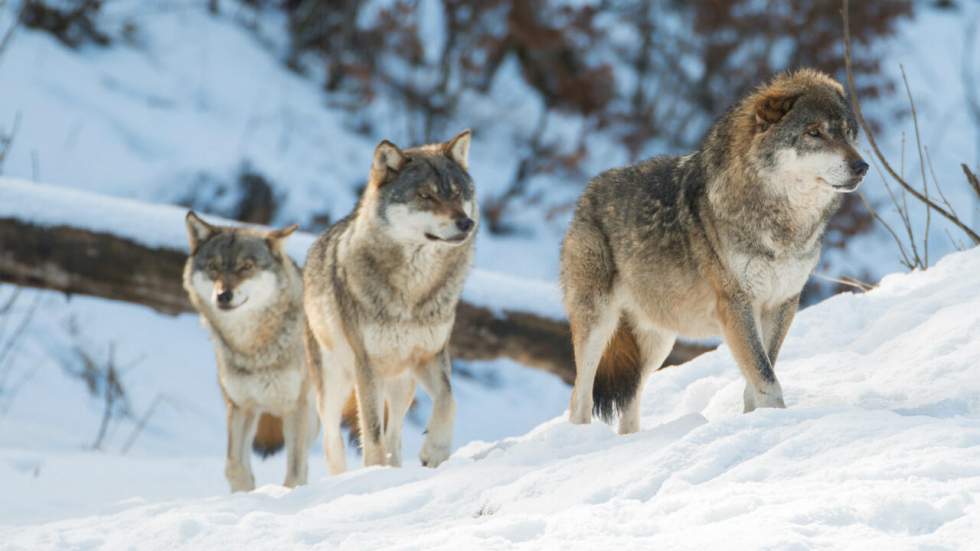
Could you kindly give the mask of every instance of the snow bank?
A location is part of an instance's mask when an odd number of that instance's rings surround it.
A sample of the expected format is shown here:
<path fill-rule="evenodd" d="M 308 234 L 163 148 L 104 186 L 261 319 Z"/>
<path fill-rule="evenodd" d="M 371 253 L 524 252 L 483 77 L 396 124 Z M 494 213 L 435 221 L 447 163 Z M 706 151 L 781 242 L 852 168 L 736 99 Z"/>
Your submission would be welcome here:
<path fill-rule="evenodd" d="M 876 291 L 861 295 L 839 295 L 800 314 L 789 335 L 778 368 L 790 409 L 740 414 L 742 381 L 726 347 L 654 376 L 645 390 L 641 432 L 620 438 L 605 425 L 571 426 L 561 416 L 520 437 L 463 445 L 442 468 L 358 469 L 336 477 L 314 477 L 311 485 L 292 491 L 268 485 L 246 495 L 119 502 L 110 512 L 0 529 L 1 540 L 21 548 L 193 548 L 602 549 L 607 548 L 724 549 L 853 549 L 970 548 L 980 533 L 980 336 L 980 249 L 949 256 L 928 272 L 889 276 Z M 484 421 L 493 425 L 498 412 L 485 410 Z"/>
<path fill-rule="evenodd" d="M 107 196 L 61 187 L 38 184 L 23 180 L 0 178 L 0 218 L 12 218 L 43 227 L 69 226 L 119 236 L 150 247 L 186 251 L 188 246 L 184 218 L 188 209 L 170 205 L 150 204 L 134 200 Z M 510 311 L 528 312 L 554 319 L 565 319 L 558 286 L 552 282 L 521 278 L 484 270 L 473 270 L 467 281 L 463 296 L 466 301 L 499 313 Z M 316 236 L 301 232 L 291 236 L 287 243 L 290 255 L 302 264 Z M 204 217 L 212 223 L 226 225 L 241 225 L 236 222 L 210 216 Z"/>

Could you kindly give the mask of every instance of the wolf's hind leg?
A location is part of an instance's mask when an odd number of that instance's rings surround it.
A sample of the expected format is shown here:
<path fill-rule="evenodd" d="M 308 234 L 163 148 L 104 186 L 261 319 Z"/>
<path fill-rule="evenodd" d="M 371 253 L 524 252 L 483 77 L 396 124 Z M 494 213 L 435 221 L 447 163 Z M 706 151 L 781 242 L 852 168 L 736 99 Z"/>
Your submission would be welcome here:
<path fill-rule="evenodd" d="M 591 422 L 593 411 L 593 387 L 597 370 L 605 349 L 616 329 L 621 315 L 619 308 L 613 306 L 609 298 L 605 297 L 595 301 L 594 308 L 590 311 L 570 311 L 569 315 L 571 324 L 576 374 L 569 407 L 569 421 L 576 424 L 587 424 Z"/>
<path fill-rule="evenodd" d="M 225 472 L 226 478 L 233 492 L 253 490 L 255 486 L 254 477 L 251 468 L 250 445 L 255 435 L 259 417 L 256 411 L 239 407 L 230 400 L 226 400 L 227 410 L 228 437 Z"/>
<path fill-rule="evenodd" d="M 283 431 L 287 454 L 287 470 L 284 485 L 288 487 L 293 487 L 306 484 L 308 476 L 308 453 L 310 426 L 316 423 L 315 415 L 309 406 L 309 394 L 304 391 L 294 410 L 283 417 Z"/>
<path fill-rule="evenodd" d="M 423 466 L 436 467 L 448 458 L 450 454 L 456 404 L 453 398 L 450 379 L 451 375 L 451 364 L 447 345 L 427 364 L 416 369 L 415 374 L 418 381 L 433 401 L 433 407 L 431 417 L 427 426 L 426 435 L 420 455 Z"/>
<path fill-rule="evenodd" d="M 325 366 L 321 371 L 322 379 L 317 395 L 317 405 L 323 430 L 323 446 L 329 471 L 333 475 L 343 473 L 346 469 L 346 455 L 341 426 L 344 407 L 353 389 L 353 381 L 343 367 L 338 365 Z M 325 359 L 330 356 L 322 355 Z"/>
<path fill-rule="evenodd" d="M 622 435 L 637 432 L 639 428 L 641 395 L 648 377 L 660 367 L 671 351 L 677 336 L 673 334 L 656 330 L 637 330 L 633 324 L 634 331 L 640 352 L 642 364 L 640 379 L 633 396 L 622 410 L 618 428 L 618 433 Z"/>
<path fill-rule="evenodd" d="M 399 376 L 385 380 L 385 393 L 388 410 L 384 433 L 385 447 L 388 454 L 388 465 L 398 467 L 402 465 L 402 442 L 401 437 L 404 418 L 412 402 L 415 392 L 415 381 L 411 372 L 406 372 Z"/>

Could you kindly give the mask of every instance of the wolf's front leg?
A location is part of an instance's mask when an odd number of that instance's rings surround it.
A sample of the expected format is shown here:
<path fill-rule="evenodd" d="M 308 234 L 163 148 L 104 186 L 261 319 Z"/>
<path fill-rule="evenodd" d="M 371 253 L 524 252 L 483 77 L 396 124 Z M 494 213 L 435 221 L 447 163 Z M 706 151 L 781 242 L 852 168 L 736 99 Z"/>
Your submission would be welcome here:
<path fill-rule="evenodd" d="M 774 367 L 784 340 L 797 311 L 800 297 L 796 295 L 778 306 L 770 310 L 764 310 L 761 314 L 761 326 L 768 357 Z"/>
<path fill-rule="evenodd" d="M 744 394 L 744 412 L 748 413 L 759 407 L 785 408 L 781 386 L 777 380 L 762 339 L 750 302 L 743 297 L 719 297 L 717 309 L 725 340 L 729 347 L 747 383 L 747 388 Z"/>
<path fill-rule="evenodd" d="M 225 475 L 233 492 L 254 490 L 255 485 L 254 478 L 251 468 L 250 445 L 255 435 L 259 416 L 256 411 L 239 407 L 230 400 L 226 400 L 227 410 L 228 440 L 226 459 Z"/>
<path fill-rule="evenodd" d="M 404 418 L 413 400 L 415 392 L 415 381 L 411 372 L 406 372 L 400 376 L 391 378 L 385 381 L 385 392 L 388 409 L 387 421 L 385 425 L 384 436 L 386 450 L 389 454 L 388 465 L 395 467 L 401 466 L 402 441 L 401 436 Z"/>
<path fill-rule="evenodd" d="M 308 449 L 311 439 L 311 425 L 315 424 L 315 414 L 311 407 L 308 392 L 304 391 L 294 410 L 283 418 L 283 431 L 287 454 L 287 470 L 284 485 L 288 487 L 293 487 L 306 484 L 308 477 Z"/>
<path fill-rule="evenodd" d="M 359 355 L 356 367 L 355 382 L 355 389 L 358 405 L 360 428 L 360 436 L 362 447 L 364 466 L 386 465 L 387 457 L 383 439 L 384 399 L 382 382 L 373 370 L 365 355 Z"/>
<path fill-rule="evenodd" d="M 415 377 L 433 401 L 433 408 L 431 417 L 427 426 L 426 435 L 420 455 L 420 460 L 424 466 L 436 467 L 448 458 L 450 454 L 455 411 L 455 402 L 452 395 L 450 378 L 451 374 L 451 364 L 447 345 L 427 365 L 421 366 L 415 370 Z"/>

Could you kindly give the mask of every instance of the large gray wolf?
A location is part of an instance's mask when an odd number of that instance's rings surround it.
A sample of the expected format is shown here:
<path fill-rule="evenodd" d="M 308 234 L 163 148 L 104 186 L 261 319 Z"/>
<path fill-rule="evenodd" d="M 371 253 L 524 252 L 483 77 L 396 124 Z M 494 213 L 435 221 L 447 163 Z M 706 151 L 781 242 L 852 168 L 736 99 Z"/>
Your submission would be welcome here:
<path fill-rule="evenodd" d="M 760 407 L 785 407 L 782 390 L 773 368 L 784 338 L 797 309 L 801 290 L 818 261 L 822 234 L 843 193 L 855 191 L 869 167 L 854 148 L 857 126 L 841 84 L 821 72 L 807 69 L 778 76 L 740 101 L 715 123 L 697 151 L 681 157 L 662 156 L 600 174 L 589 183 L 579 201 L 561 250 L 561 281 L 573 338 L 576 374 L 569 415 L 572 423 L 589 423 L 594 412 L 608 421 L 618 411 L 620 433 L 631 433 L 639 429 L 639 393 L 649 375 L 661 365 L 678 335 L 701 338 L 722 335 L 747 382 L 743 396 L 745 413 Z"/>
<path fill-rule="evenodd" d="M 183 284 L 215 343 L 219 384 L 227 406 L 228 439 L 225 474 L 233 492 L 255 489 L 248 444 L 264 456 L 275 452 L 285 444 L 287 449 L 287 471 L 284 484 L 290 487 L 307 483 L 307 451 L 318 430 L 313 392 L 306 367 L 303 343 L 305 320 L 302 305 L 302 274 L 283 249 L 285 239 L 296 229 L 296 225 L 278 230 L 266 231 L 210 225 L 190 211 L 186 217 L 191 253 L 185 266 Z"/>
<path fill-rule="evenodd" d="M 403 150 L 384 140 L 375 149 L 367 186 L 354 212 L 321 235 L 311 248 L 304 270 L 306 312 L 310 329 L 307 339 L 307 354 L 317 393 L 320 419 L 324 429 L 323 440 L 329 471 L 336 474 L 346 469 L 343 439 L 340 430 L 342 410 L 353 387 L 356 396 L 364 464 L 400 466 L 402 421 L 413 400 L 417 380 L 434 401 L 420 458 L 424 466 L 436 467 L 450 454 L 455 406 L 450 383 L 451 366 L 448 342 L 464 280 L 471 262 L 478 215 L 473 183 L 466 169 L 471 134 L 467 130 L 450 141 Z"/>

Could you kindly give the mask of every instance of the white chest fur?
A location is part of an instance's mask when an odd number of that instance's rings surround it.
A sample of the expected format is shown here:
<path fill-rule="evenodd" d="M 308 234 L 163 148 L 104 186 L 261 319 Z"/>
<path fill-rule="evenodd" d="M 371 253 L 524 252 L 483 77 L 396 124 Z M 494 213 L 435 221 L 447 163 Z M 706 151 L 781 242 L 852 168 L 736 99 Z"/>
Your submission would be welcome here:
<path fill-rule="evenodd" d="M 293 410 L 303 388 L 304 377 L 302 370 L 298 368 L 284 368 L 286 369 L 260 370 L 255 372 L 227 371 L 221 373 L 221 384 L 230 399 L 236 404 L 243 407 L 255 407 L 281 416 Z"/>
<path fill-rule="evenodd" d="M 775 306 L 800 293 L 816 264 L 819 256 L 817 250 L 812 255 L 805 257 L 769 258 L 757 255 L 732 254 L 730 268 L 733 274 L 739 281 L 741 288 L 757 300 L 768 306 Z"/>
<path fill-rule="evenodd" d="M 406 322 L 391 324 L 371 324 L 364 327 L 364 342 L 368 356 L 389 375 L 395 375 L 405 369 L 423 364 L 432 359 L 445 345 L 448 340 L 452 326 L 452 320 L 434 324 L 422 324 Z"/>

